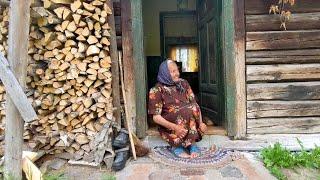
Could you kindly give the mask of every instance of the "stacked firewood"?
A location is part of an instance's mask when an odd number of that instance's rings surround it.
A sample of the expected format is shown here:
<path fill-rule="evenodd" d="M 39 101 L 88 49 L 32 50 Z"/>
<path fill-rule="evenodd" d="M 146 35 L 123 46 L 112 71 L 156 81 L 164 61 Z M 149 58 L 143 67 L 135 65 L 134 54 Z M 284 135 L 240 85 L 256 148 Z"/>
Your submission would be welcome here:
<path fill-rule="evenodd" d="M 6 56 L 7 49 L 8 49 L 7 41 L 8 29 L 9 23 L 8 12 L 9 14 L 8 8 L 5 8 L 1 7 L 0 10 L 0 32 L 1 30 L 0 37 L 0 52 L 4 55 Z"/>
<path fill-rule="evenodd" d="M 96 135 L 103 127 L 106 122 L 113 119 L 113 111 L 111 91 L 112 76 L 111 71 L 111 60 L 109 52 L 109 26 L 107 20 L 108 16 L 112 13 L 105 0 L 42 0 L 41 6 L 31 8 L 31 24 L 29 40 L 29 63 L 27 71 L 27 81 L 28 89 L 27 94 L 40 119 L 27 125 L 24 135 L 24 139 L 28 142 L 30 148 L 47 150 L 53 153 L 69 152 L 70 154 L 74 154 L 76 159 L 81 159 L 89 156 L 91 151 L 95 148 L 93 142 Z M 0 103 L 1 101 L 1 85 L 0 87 Z M 3 46 L 4 42 L 0 41 Z"/>
<path fill-rule="evenodd" d="M 4 122 L 5 108 L 4 110 L 5 106 L 5 91 L 4 87 L 0 82 L 0 136 L 4 135 Z"/>
<path fill-rule="evenodd" d="M 7 55 L 7 51 L 8 47 L 7 43 L 8 27 L 9 24 L 8 19 L 8 8 L 5 8 L 1 7 L 0 10 L 0 49 L 0 53 L 5 56 Z M 3 136 L 4 134 L 4 127 L 5 109 L 5 90 L 3 85 L 0 79 L 0 136 Z"/>

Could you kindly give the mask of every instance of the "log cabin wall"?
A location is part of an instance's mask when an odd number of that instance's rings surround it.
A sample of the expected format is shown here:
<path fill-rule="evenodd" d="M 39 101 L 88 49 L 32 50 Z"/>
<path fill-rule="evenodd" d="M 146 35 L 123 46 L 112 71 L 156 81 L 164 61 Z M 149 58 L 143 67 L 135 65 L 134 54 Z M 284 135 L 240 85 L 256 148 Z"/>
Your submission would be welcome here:
<path fill-rule="evenodd" d="M 320 0 L 297 0 L 295 5 L 291 8 L 292 16 L 289 22 L 286 23 L 287 31 L 280 29 L 280 21 L 278 15 L 269 15 L 269 8 L 271 4 L 276 4 L 279 0 L 245 0 L 245 7 L 246 31 L 246 71 L 247 93 L 247 134 L 279 134 L 320 133 Z"/>

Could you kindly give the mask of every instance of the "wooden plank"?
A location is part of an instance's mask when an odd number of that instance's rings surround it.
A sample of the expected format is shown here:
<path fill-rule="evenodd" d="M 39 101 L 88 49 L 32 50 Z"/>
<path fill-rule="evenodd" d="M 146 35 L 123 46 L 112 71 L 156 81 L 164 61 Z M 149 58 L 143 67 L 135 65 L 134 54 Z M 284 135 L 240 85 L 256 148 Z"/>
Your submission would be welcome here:
<path fill-rule="evenodd" d="M 247 100 L 320 100 L 320 83 L 319 81 L 315 81 L 313 82 L 301 82 L 279 83 L 274 83 L 252 84 L 248 84 L 247 87 Z"/>
<path fill-rule="evenodd" d="M 320 133 L 320 117 L 307 117 L 299 118 L 301 117 L 296 118 L 293 117 L 289 118 L 269 118 L 249 119 L 247 120 L 248 128 L 248 130 L 247 130 L 249 134 L 289 134 L 293 133 L 300 134 L 305 134 Z"/>
<path fill-rule="evenodd" d="M 234 73 L 235 77 L 236 89 L 235 106 L 236 104 L 235 113 L 235 121 L 236 133 L 235 138 L 237 139 L 242 138 L 246 136 L 246 79 L 245 81 L 246 76 L 245 67 L 246 69 L 245 60 L 246 62 L 245 55 L 246 51 L 245 47 L 246 42 L 245 35 L 246 35 L 245 30 L 245 17 L 244 13 L 245 5 L 245 0 L 238 0 L 234 2 L 234 19 L 235 35 L 234 39 L 235 47 L 234 52 L 235 50 L 235 65 L 236 69 Z"/>
<path fill-rule="evenodd" d="M 21 116 L 25 122 L 30 122 L 36 119 L 37 119 L 37 115 L 26 95 L 24 93 L 23 89 L 23 85 L 21 86 L 10 68 L 10 66 L 5 57 L 0 52 L 0 78 L 5 87 L 7 93 L 10 97 L 10 98 L 19 112 Z"/>
<path fill-rule="evenodd" d="M 133 57 L 133 41 L 132 26 L 131 21 L 132 23 L 130 0 L 121 0 L 121 12 L 122 34 L 122 38 L 123 60 L 123 69 L 124 73 L 125 91 L 127 100 L 126 100 L 128 108 L 128 116 L 127 118 L 131 120 L 132 124 L 131 126 L 132 128 L 133 133 L 136 133 L 136 100 L 135 89 L 136 91 L 135 82 L 134 62 Z"/>
<path fill-rule="evenodd" d="M 320 30 L 305 30 L 303 31 L 277 31 L 255 32 L 249 32 L 248 31 L 246 41 L 247 39 L 246 48 L 248 50 L 266 50 L 271 49 L 269 50 L 278 49 L 300 49 L 315 48 L 319 48 L 320 46 Z"/>
<path fill-rule="evenodd" d="M 320 102 L 319 100 L 316 100 L 312 101 L 247 101 L 247 117 L 250 118 L 275 117 L 297 117 L 316 116 L 320 116 Z"/>
<path fill-rule="evenodd" d="M 247 80 L 248 82 L 253 81 L 268 81 L 272 82 L 281 81 L 297 81 L 316 80 L 320 80 L 320 64 L 281 64 L 277 65 L 247 65 Z"/>
<path fill-rule="evenodd" d="M 121 16 L 116 16 L 114 17 L 115 19 L 115 26 L 116 34 L 117 36 L 121 36 L 122 32 L 120 31 L 122 30 L 121 23 Z"/>
<path fill-rule="evenodd" d="M 301 64 L 306 63 L 320 63 L 320 49 L 304 49 L 300 50 L 289 50 L 269 51 L 247 51 L 246 54 L 246 64 L 284 64 L 297 63 Z"/>
<path fill-rule="evenodd" d="M 122 48 L 122 36 L 117 36 L 116 39 L 118 50 L 121 50 Z"/>
<path fill-rule="evenodd" d="M 147 124 L 147 104 L 146 99 L 147 95 L 146 68 L 146 62 L 144 52 L 144 41 L 142 17 L 142 0 L 131 0 L 132 14 L 132 31 L 134 35 L 133 38 L 133 56 L 135 72 L 140 72 L 135 74 L 136 98 L 136 123 L 137 129 L 136 133 L 139 138 L 142 138 L 146 136 Z"/>
<path fill-rule="evenodd" d="M 280 15 L 269 14 L 267 15 L 247 15 L 246 18 L 246 30 L 247 32 L 258 31 L 275 31 L 273 30 L 279 31 L 284 29 L 279 27 L 281 23 L 279 16 Z M 313 13 L 306 13 L 292 14 L 289 21 L 286 24 L 287 31 L 288 30 L 301 30 L 316 29 L 320 29 L 320 12 L 315 12 Z"/>
<path fill-rule="evenodd" d="M 278 0 L 246 0 L 245 11 L 246 14 L 269 14 L 269 9 L 272 4 L 276 4 L 275 5 L 280 1 Z M 317 0 L 296 0 L 294 6 L 287 8 L 294 13 L 313 12 L 319 12 L 320 10 L 320 2 Z"/>
<path fill-rule="evenodd" d="M 30 20 L 30 8 L 31 0 L 10 0 L 9 21 L 8 46 L 8 60 L 16 78 L 22 86 L 24 88 L 26 84 L 26 78 L 27 72 L 26 72 L 28 60 L 28 43 Z M 12 100 L 8 94 L 6 100 L 5 141 L 5 161 L 4 165 L 5 179 L 9 179 L 8 175 L 13 175 L 15 179 L 22 179 L 22 152 L 23 138 L 24 122 L 18 110 L 15 105 L 13 100 L 21 97 L 17 97 Z"/>
<path fill-rule="evenodd" d="M 121 6 L 120 2 L 113 2 L 114 16 L 121 16 Z"/>
<path fill-rule="evenodd" d="M 22 166 L 23 170 L 25 173 L 26 179 L 30 180 L 37 179 L 41 180 L 42 178 L 42 174 L 40 170 L 29 158 L 26 157 L 22 159 Z"/>
<path fill-rule="evenodd" d="M 234 11 L 234 0 L 223 0 L 222 3 L 222 17 L 221 23 L 222 23 L 222 53 L 223 53 L 222 58 L 223 64 L 225 64 L 225 70 L 224 68 L 225 76 L 225 80 L 224 84 L 225 92 L 225 110 L 229 113 L 225 113 L 225 119 L 227 119 L 227 128 L 228 136 L 237 136 L 236 125 L 236 108 L 237 94 L 235 76 L 235 72 L 237 71 L 234 54 L 235 48 L 234 44 L 235 40 L 235 36 Z"/>
<path fill-rule="evenodd" d="M 112 89 L 113 105 L 116 109 L 114 113 L 115 118 L 119 126 L 121 126 L 121 115 L 120 90 L 119 70 L 118 57 L 118 53 L 116 37 L 115 26 L 115 22 L 114 15 L 112 14 L 108 16 L 108 22 L 110 26 L 110 31 L 109 29 L 110 37 L 110 55 L 112 62 L 111 66 L 112 76 Z M 108 8 L 109 6 L 110 8 L 113 13 L 113 0 L 111 0 L 107 1 Z"/>

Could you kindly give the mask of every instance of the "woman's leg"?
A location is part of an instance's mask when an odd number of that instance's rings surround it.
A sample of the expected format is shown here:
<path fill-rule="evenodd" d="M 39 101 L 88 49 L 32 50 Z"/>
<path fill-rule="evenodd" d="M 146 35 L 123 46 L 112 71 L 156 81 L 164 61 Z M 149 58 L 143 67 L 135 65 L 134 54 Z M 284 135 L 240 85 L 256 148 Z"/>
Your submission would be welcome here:
<path fill-rule="evenodd" d="M 190 158 L 190 155 L 188 153 L 186 148 L 185 148 L 183 139 L 181 139 L 175 135 L 175 134 L 159 130 L 161 131 L 159 131 L 162 138 L 163 139 L 171 146 L 172 153 L 176 155 L 178 157 L 186 158 Z"/>
<path fill-rule="evenodd" d="M 200 150 L 198 146 L 194 143 L 195 144 L 193 144 L 188 147 L 190 154 L 190 158 L 195 158 L 199 156 L 200 154 Z"/>
<path fill-rule="evenodd" d="M 176 156 L 184 158 L 190 158 L 190 156 L 186 151 L 186 150 L 183 146 L 180 146 L 176 147 L 172 147 L 172 151 Z"/>

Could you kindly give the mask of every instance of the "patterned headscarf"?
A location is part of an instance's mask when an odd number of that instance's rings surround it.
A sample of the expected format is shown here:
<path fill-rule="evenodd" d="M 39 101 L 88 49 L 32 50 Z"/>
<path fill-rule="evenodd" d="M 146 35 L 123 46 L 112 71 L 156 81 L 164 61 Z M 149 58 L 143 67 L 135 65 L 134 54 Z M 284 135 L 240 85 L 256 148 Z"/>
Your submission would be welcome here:
<path fill-rule="evenodd" d="M 182 85 L 182 81 L 174 82 L 172 79 L 168 66 L 169 63 L 174 62 L 174 61 L 167 59 L 169 60 L 166 60 L 160 64 L 158 73 L 157 78 L 158 82 L 159 82 L 165 85 L 170 86 L 176 86 L 177 90 L 181 93 L 185 93 L 186 91 L 184 87 Z"/>

